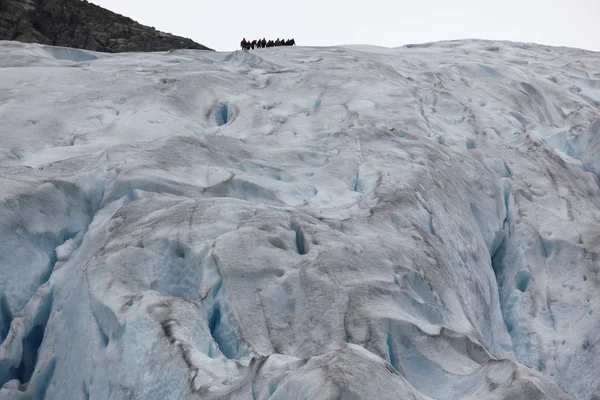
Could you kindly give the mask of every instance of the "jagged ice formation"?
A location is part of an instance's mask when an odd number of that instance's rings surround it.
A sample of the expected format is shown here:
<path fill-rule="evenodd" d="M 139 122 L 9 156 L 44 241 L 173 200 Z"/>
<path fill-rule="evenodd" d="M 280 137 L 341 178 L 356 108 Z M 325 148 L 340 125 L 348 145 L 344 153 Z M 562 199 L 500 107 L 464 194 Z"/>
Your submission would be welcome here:
<path fill-rule="evenodd" d="M 600 55 L 580 50 L 500 42 L 459 41 L 389 49 L 373 47 L 279 48 L 227 54 L 198 51 L 114 55 L 0 41 L 0 275 L 0 397 L 4 399 L 477 399 L 599 399 L 600 259 Z"/>

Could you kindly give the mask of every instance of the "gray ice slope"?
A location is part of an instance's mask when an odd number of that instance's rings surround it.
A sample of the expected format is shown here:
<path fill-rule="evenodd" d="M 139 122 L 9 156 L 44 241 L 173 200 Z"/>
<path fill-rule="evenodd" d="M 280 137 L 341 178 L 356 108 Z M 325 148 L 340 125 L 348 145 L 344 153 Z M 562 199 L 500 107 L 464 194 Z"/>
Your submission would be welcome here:
<path fill-rule="evenodd" d="M 189 51 L 149 54 L 100 55 L 82 51 L 0 41 L 0 366 L 0 398 L 13 399 L 559 399 L 596 399 L 600 393 L 599 309 L 600 193 L 600 55 L 580 50 L 500 42 L 463 41 L 401 47 L 278 48 L 228 54 Z"/>

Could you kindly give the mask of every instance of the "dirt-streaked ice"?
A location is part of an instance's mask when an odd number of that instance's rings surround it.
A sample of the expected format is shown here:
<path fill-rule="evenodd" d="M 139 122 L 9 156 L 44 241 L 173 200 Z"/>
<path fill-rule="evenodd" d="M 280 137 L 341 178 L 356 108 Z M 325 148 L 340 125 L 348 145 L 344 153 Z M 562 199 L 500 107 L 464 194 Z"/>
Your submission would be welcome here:
<path fill-rule="evenodd" d="M 321 48 L 277 48 L 227 54 L 191 51 L 109 55 L 0 41 L 0 399 L 502 399 L 597 399 L 600 394 L 600 186 L 600 54 L 580 50 L 501 42 L 457 41 L 389 49 L 360 46 Z"/>

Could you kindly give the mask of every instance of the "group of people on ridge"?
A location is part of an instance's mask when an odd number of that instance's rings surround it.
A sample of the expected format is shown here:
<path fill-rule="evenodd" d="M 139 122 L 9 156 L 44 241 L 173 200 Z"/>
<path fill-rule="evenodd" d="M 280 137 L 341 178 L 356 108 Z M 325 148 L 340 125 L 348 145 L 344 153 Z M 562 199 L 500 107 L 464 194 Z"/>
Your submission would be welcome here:
<path fill-rule="evenodd" d="M 271 40 L 267 41 L 265 38 L 257 40 L 247 41 L 244 37 L 240 44 L 242 50 L 248 50 L 253 49 L 283 46 L 295 46 L 295 39 L 284 40 L 280 40 L 278 37 L 275 41 Z"/>

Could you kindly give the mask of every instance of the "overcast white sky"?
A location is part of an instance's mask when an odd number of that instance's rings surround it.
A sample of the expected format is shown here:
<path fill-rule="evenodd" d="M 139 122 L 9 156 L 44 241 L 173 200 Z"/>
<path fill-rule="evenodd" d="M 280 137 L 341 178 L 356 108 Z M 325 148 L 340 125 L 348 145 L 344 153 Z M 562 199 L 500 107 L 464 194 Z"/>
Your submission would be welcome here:
<path fill-rule="evenodd" d="M 236 49 L 242 39 L 273 38 L 295 38 L 298 45 L 325 46 L 347 44 L 368 44 L 392 47 L 413 43 L 466 38 L 497 39 L 576 47 L 600 51 L 600 0 L 371 0 L 359 2 L 355 0 L 244 0 L 206 0 L 202 1 L 178 0 L 91 0 L 92 2 L 160 30 L 187 37 L 216 50 L 227 51 Z"/>

